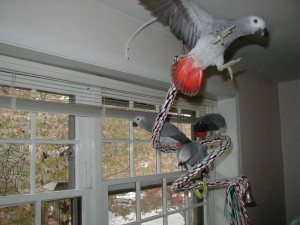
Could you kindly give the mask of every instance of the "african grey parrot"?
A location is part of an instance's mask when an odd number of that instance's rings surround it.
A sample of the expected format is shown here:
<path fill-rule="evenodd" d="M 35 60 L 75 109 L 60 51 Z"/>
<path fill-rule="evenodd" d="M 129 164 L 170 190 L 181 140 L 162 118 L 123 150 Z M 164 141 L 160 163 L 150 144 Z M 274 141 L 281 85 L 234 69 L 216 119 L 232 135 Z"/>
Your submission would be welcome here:
<path fill-rule="evenodd" d="M 171 71 L 172 80 L 176 88 L 184 94 L 189 96 L 193 96 L 197 94 L 200 88 L 204 70 L 209 66 L 217 66 L 218 71 L 222 71 L 227 68 L 232 79 L 232 73 L 231 66 L 238 62 L 240 58 L 224 64 L 224 52 L 233 41 L 239 37 L 256 33 L 264 34 L 265 27 L 265 23 L 260 17 L 254 16 L 243 17 L 236 19 L 227 19 L 212 14 L 206 11 L 200 4 L 198 0 L 138 0 L 147 10 L 151 11 L 152 15 L 158 19 L 164 26 L 169 26 L 171 30 L 190 50 L 187 56 L 181 56 L 177 62 L 173 64 Z"/>
<path fill-rule="evenodd" d="M 195 125 L 194 124 L 193 130 L 196 136 L 206 136 L 207 131 L 216 131 L 223 127 L 225 127 L 225 120 L 223 116 L 219 114 L 214 114 L 208 114 L 200 117 Z"/>
<path fill-rule="evenodd" d="M 173 124 L 166 121 L 164 124 L 162 129 L 160 133 L 158 141 L 165 144 L 170 145 L 178 144 L 183 143 L 187 143 L 191 142 L 191 140 Z M 142 116 L 138 116 L 133 119 L 133 124 L 134 126 L 138 126 L 142 128 L 151 133 L 155 122 L 155 118 L 153 118 Z"/>
<path fill-rule="evenodd" d="M 177 152 L 177 156 L 179 163 L 180 166 L 184 166 L 188 169 L 189 169 L 193 166 L 199 162 L 200 162 L 208 155 L 207 151 L 207 147 L 202 145 L 198 142 L 190 142 L 192 143 L 187 143 L 178 148 Z"/>

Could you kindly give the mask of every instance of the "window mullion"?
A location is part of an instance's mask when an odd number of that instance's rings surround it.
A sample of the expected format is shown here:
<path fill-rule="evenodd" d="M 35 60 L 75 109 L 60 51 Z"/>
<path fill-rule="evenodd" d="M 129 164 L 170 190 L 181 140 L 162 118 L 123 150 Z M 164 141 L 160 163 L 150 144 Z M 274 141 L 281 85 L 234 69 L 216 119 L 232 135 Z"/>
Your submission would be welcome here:
<path fill-rule="evenodd" d="M 140 181 L 139 181 L 137 182 L 136 183 L 136 221 L 139 222 L 141 221 L 141 188 Z"/>
<path fill-rule="evenodd" d="M 134 134 L 133 124 L 131 121 L 129 124 L 129 129 L 130 141 L 129 145 L 130 163 L 129 161 L 130 165 L 130 176 L 133 177 L 135 176 L 135 165 L 134 161 L 135 163 L 134 154 L 134 148 L 133 144 Z M 134 103 L 133 101 L 129 101 L 129 110 L 133 110 Z"/>
<path fill-rule="evenodd" d="M 162 194 L 163 206 L 163 225 L 168 225 L 167 210 L 167 178 L 163 178 Z"/>
<path fill-rule="evenodd" d="M 161 153 L 160 151 L 156 151 L 156 170 L 157 174 L 160 174 L 161 172 Z M 157 105 L 155 107 L 155 111 L 157 114 L 160 110 L 160 107 L 161 106 Z"/>
<path fill-rule="evenodd" d="M 35 112 L 31 112 L 30 114 L 31 118 L 30 138 L 31 142 L 30 147 L 31 154 L 30 155 L 30 192 L 31 194 L 35 193 L 35 182 L 36 158 L 36 114 Z M 40 225 L 41 223 L 41 201 L 39 200 L 35 202 L 35 225 Z M 33 99 L 35 99 L 36 95 L 36 90 L 32 90 L 31 93 L 32 100 Z"/>
<path fill-rule="evenodd" d="M 36 162 L 35 157 L 36 159 L 36 141 L 35 143 L 36 137 L 36 113 L 31 113 L 31 132 L 30 136 L 31 140 L 30 149 L 30 186 L 30 192 L 31 194 L 35 193 L 35 176 Z"/>
<path fill-rule="evenodd" d="M 30 138 L 31 142 L 30 147 L 31 154 L 30 155 L 30 192 L 31 194 L 35 193 L 35 179 L 36 161 L 36 121 L 36 114 L 35 112 L 31 112 L 30 114 L 31 118 Z M 32 100 L 33 99 L 35 99 L 36 95 L 36 90 L 32 90 L 31 93 Z"/>
<path fill-rule="evenodd" d="M 37 200 L 39 201 L 36 201 L 35 206 L 35 225 L 41 225 L 41 220 L 42 216 L 41 215 L 42 209 L 41 204 L 41 200 Z"/>

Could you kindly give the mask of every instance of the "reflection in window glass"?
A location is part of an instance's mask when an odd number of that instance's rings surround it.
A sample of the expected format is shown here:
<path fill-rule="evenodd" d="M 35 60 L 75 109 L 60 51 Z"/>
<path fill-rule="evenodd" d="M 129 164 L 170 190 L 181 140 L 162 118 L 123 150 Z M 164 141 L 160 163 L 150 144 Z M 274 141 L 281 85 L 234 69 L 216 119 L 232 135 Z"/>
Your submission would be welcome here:
<path fill-rule="evenodd" d="M 128 140 L 129 138 L 129 121 L 125 119 L 111 118 L 103 118 L 102 121 L 102 138 L 107 139 L 123 139 Z"/>
<path fill-rule="evenodd" d="M 136 191 L 135 193 L 133 189 L 132 191 L 126 193 L 111 195 L 109 197 L 108 203 L 109 223 L 111 225 L 125 224 L 130 223 L 136 221 Z"/>
<path fill-rule="evenodd" d="M 73 220 L 72 215 L 74 215 L 78 216 L 78 213 L 73 213 L 72 210 L 72 205 L 75 200 L 76 199 L 61 199 L 57 200 L 51 201 L 46 201 L 42 202 L 42 207 L 41 224 L 45 225 L 52 224 L 62 224 L 73 225 Z"/>
<path fill-rule="evenodd" d="M 41 113 L 37 113 L 36 135 L 38 139 L 49 139 L 64 140 L 68 140 L 69 138 L 69 116 L 65 114 L 61 114 Z"/>
<path fill-rule="evenodd" d="M 154 148 L 152 147 L 150 143 L 136 143 L 135 145 L 134 143 L 135 163 L 135 170 L 136 170 L 135 174 L 136 176 L 140 176 L 154 174 L 156 173 L 156 152 Z"/>
<path fill-rule="evenodd" d="M 36 192 L 47 191 L 52 191 L 60 189 L 68 189 L 69 173 L 69 165 L 68 156 L 70 145 L 60 145 L 40 144 L 36 146 Z"/>
<path fill-rule="evenodd" d="M 30 169 L 29 156 L 30 158 L 29 151 L 29 145 L 11 144 L 4 144 L 0 146 L 0 195 L 5 196 L 9 195 L 24 194 L 28 194 L 30 189 L 29 178 Z"/>
<path fill-rule="evenodd" d="M 102 172 L 103 170 L 102 177 L 104 179 L 110 179 L 128 177 L 129 175 L 129 143 L 103 143 L 102 146 Z"/>
<path fill-rule="evenodd" d="M 23 204 L 15 206 L 0 208 L 0 224 L 3 225 L 20 225 L 18 224 L 34 225 L 35 223 L 35 208 L 34 204 L 27 203 L 29 204 Z"/>
<path fill-rule="evenodd" d="M 19 138 L 28 139 L 30 136 L 30 114 L 29 112 L 21 111 L 17 111 L 2 109 L 0 109 L 0 122 L 1 120 L 0 127 L 0 138 Z"/>
<path fill-rule="evenodd" d="M 163 213 L 162 198 L 162 189 L 160 186 L 159 188 L 147 189 L 141 192 L 141 217 L 142 219 L 150 217 L 159 215 Z"/>

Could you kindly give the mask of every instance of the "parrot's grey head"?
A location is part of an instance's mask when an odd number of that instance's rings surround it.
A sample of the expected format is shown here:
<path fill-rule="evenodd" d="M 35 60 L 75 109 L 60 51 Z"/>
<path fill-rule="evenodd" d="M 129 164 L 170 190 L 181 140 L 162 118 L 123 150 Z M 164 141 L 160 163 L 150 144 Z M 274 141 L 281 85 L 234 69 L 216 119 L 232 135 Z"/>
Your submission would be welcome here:
<path fill-rule="evenodd" d="M 246 35 L 247 34 L 258 34 L 261 36 L 263 36 L 265 32 L 266 28 L 266 24 L 264 20 L 261 18 L 257 16 L 249 16 L 241 18 L 241 24 L 240 24 Z"/>
<path fill-rule="evenodd" d="M 150 119 L 146 117 L 142 116 L 138 116 L 133 119 L 133 126 L 138 126 L 150 132 L 151 132 L 154 124 L 154 123 L 155 122 Z"/>

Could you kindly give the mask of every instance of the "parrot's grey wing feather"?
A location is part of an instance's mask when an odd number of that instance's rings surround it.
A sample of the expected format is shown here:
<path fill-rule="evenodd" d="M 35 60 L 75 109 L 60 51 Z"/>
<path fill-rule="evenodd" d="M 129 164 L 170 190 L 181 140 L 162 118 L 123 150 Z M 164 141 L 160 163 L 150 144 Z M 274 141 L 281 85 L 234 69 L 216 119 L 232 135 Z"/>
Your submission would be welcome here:
<path fill-rule="evenodd" d="M 197 0 L 139 0 L 140 4 L 150 11 L 151 11 L 153 16 L 157 18 L 163 25 L 168 25 L 176 36 L 183 41 L 188 48 L 192 49 L 200 38 L 200 35 L 204 35 L 208 34 L 212 32 L 213 26 L 216 20 L 215 16 L 209 13 L 204 9 L 202 7 Z"/>
<path fill-rule="evenodd" d="M 152 16 L 156 17 L 160 23 L 161 22 L 163 25 L 168 26 L 169 24 L 169 19 L 174 12 L 176 11 L 177 5 L 178 3 L 179 5 L 179 1 L 171 0 L 139 0 L 140 4 L 150 11 Z"/>
<path fill-rule="evenodd" d="M 172 123 L 166 122 L 165 122 L 163 127 L 161 131 L 161 135 L 163 136 L 167 136 L 184 143 L 191 142 L 191 140 L 181 131 L 174 125 Z"/>

